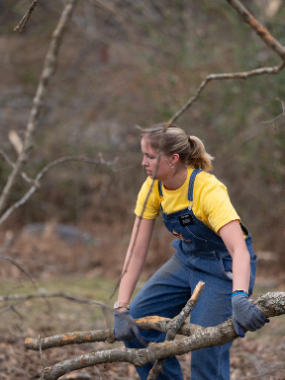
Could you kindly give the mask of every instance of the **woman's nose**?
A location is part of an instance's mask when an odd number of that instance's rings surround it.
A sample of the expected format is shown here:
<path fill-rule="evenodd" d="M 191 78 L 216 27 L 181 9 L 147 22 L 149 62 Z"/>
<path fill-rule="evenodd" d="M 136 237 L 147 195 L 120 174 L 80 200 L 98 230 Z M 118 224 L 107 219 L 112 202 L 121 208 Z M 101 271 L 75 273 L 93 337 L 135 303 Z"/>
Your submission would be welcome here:
<path fill-rule="evenodd" d="M 147 164 L 146 158 L 144 157 L 143 156 L 142 165 L 142 166 L 146 166 Z"/>

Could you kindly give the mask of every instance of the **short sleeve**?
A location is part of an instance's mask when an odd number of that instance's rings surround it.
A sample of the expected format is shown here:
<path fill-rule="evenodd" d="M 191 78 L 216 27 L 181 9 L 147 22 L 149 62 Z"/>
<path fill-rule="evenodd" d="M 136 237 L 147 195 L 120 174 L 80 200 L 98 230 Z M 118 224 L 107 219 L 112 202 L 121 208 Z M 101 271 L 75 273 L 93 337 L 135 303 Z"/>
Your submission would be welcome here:
<path fill-rule="evenodd" d="M 159 215 L 160 207 L 160 199 L 158 189 L 158 181 L 155 181 L 152 190 L 150 194 L 142 217 L 146 219 L 154 219 Z M 137 198 L 137 201 L 135 211 L 134 211 L 137 216 L 141 216 L 144 204 L 150 189 L 153 181 L 149 176 L 142 186 Z"/>
<path fill-rule="evenodd" d="M 214 231 L 218 233 L 219 229 L 228 223 L 234 220 L 238 220 L 240 223 L 240 218 L 236 211 L 231 202 L 228 194 L 227 189 L 220 181 L 218 185 L 207 186 L 204 192 L 203 203 L 204 212 L 207 218 L 209 223 Z"/>

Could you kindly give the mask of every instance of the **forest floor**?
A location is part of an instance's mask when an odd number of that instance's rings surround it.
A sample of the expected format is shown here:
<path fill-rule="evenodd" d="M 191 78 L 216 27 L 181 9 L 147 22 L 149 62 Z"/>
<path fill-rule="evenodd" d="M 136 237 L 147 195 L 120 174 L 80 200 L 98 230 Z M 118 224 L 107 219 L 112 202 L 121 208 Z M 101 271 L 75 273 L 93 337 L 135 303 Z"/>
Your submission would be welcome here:
<path fill-rule="evenodd" d="M 97 229 L 97 236 L 100 236 L 100 244 L 96 246 L 71 245 L 49 232 L 40 235 L 21 234 L 5 255 L 18 262 L 35 280 L 34 286 L 23 272 L 19 278 L 19 269 L 7 261 L 1 267 L 0 295 L 33 294 L 40 292 L 64 292 L 71 295 L 85 297 L 112 306 L 115 297 L 110 298 L 118 279 L 125 249 L 128 241 L 128 233 L 124 234 L 125 226 L 112 229 L 112 239 L 105 233 L 108 226 Z M 105 317 L 100 309 L 90 305 L 80 304 L 61 298 L 51 298 L 47 301 L 40 299 L 27 301 L 11 308 L 11 302 L 2 303 L 0 326 L 0 380 L 38 379 L 45 365 L 49 366 L 66 359 L 90 352 L 115 347 L 109 343 L 94 343 L 68 346 L 45 350 L 41 358 L 38 352 L 25 350 L 24 343 L 26 337 L 39 338 L 74 331 L 91 331 L 112 326 L 112 312 Z M 234 341 L 231 351 L 231 379 L 263 379 L 270 380 L 285 379 L 285 316 L 273 318 L 260 332 L 247 333 L 245 338 Z M 112 363 L 113 364 L 100 365 L 73 372 L 61 378 L 79 380 L 88 379 L 116 380 L 125 379 L 139 379 L 133 366 L 126 363 Z M 269 291 L 283 291 L 285 287 L 284 282 L 284 274 L 280 267 L 277 271 L 273 255 L 261 253 L 257 274 L 255 290 L 252 298 Z M 155 232 L 150 254 L 158 259 L 150 258 L 138 284 L 138 290 L 159 264 L 163 255 L 170 256 L 171 252 L 158 244 L 157 239 L 162 240 L 169 245 L 172 237 L 161 238 L 162 233 L 159 227 Z M 191 354 L 187 354 L 179 357 L 185 379 L 189 379 Z M 116 343 L 116 347 L 123 347 L 122 343 Z"/>

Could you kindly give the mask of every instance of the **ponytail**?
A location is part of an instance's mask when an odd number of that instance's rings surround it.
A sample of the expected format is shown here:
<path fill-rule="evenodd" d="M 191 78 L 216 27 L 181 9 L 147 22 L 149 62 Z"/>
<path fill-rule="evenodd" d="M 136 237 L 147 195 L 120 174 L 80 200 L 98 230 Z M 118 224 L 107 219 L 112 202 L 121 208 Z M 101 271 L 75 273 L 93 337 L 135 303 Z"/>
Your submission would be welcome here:
<path fill-rule="evenodd" d="M 213 169 L 212 164 L 213 157 L 205 151 L 205 149 L 204 145 L 200 139 L 198 137 L 194 136 L 188 136 L 188 142 L 190 147 L 190 151 L 188 157 L 186 161 L 186 166 L 191 166 L 195 168 L 196 169 L 201 169 L 207 171 L 208 171 Z"/>
<path fill-rule="evenodd" d="M 162 153 L 166 156 L 171 156 L 174 154 L 179 154 L 180 161 L 185 164 L 186 167 L 190 166 L 196 169 L 200 169 L 208 171 L 213 169 L 212 164 L 213 157 L 205 151 L 205 147 L 200 139 L 194 136 L 187 136 L 183 130 L 174 124 L 170 124 L 167 129 L 165 129 L 166 123 L 159 123 L 147 129 L 142 130 L 142 137 L 146 137 L 149 141 L 152 147 L 157 151 L 161 149 Z"/>

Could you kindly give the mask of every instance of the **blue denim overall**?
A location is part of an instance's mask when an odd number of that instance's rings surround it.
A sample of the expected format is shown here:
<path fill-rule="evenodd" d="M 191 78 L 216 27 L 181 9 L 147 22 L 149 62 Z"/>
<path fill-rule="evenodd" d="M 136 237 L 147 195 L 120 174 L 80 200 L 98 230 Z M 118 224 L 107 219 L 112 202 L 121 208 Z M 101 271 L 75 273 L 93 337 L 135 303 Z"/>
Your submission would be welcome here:
<path fill-rule="evenodd" d="M 206 282 L 202 294 L 190 317 L 191 322 L 205 327 L 219 325 L 232 315 L 231 301 L 232 283 L 232 259 L 219 235 L 214 232 L 202 222 L 196 218 L 192 210 L 193 198 L 193 191 L 195 179 L 200 170 L 193 170 L 189 182 L 188 195 L 189 205 L 186 209 L 166 215 L 161 208 L 165 227 L 178 238 L 172 244 L 176 249 L 174 256 L 167 262 L 153 275 L 131 303 L 131 314 L 135 319 L 150 315 L 172 318 L 180 312 L 190 297 L 192 292 L 199 281 Z M 231 342 L 224 345 L 197 350 L 191 353 L 191 380 L 229 380 L 230 375 L 229 351 Z M 158 376 L 157 380 L 183 380 L 182 370 L 176 357 L 171 357 L 166 359 L 163 369 L 163 373 Z M 256 257 L 252 249 L 251 237 L 249 233 L 245 240 L 251 259 L 251 274 L 249 291 L 250 295 L 253 289 L 256 267 Z M 165 338 L 165 334 L 158 331 L 142 331 L 143 337 L 148 341 L 162 342 Z M 152 366 L 152 362 L 136 370 L 142 380 L 147 379 L 148 373 Z M 125 343 L 128 348 L 142 348 L 141 342 L 135 339 Z M 163 197 L 161 181 L 159 182 L 159 194 Z"/>

